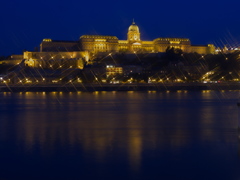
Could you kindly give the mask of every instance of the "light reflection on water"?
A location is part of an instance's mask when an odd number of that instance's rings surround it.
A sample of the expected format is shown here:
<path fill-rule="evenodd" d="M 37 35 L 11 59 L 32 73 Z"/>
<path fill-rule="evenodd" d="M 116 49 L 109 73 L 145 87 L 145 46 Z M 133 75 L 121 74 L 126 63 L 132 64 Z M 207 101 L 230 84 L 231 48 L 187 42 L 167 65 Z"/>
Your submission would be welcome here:
<path fill-rule="evenodd" d="M 15 157 L 19 160 L 10 159 L 11 164 L 19 164 L 23 163 L 23 167 L 32 169 L 32 177 L 40 179 L 47 176 L 65 177 L 71 179 L 80 177 L 85 178 L 89 177 L 88 171 L 92 171 L 92 177 L 119 178 L 130 178 L 146 179 L 146 177 L 158 178 L 175 178 L 179 176 L 186 179 L 200 179 L 207 176 L 215 179 L 216 173 L 220 173 L 218 180 L 229 176 L 238 177 L 236 169 L 239 168 L 237 132 L 237 108 L 236 104 L 239 91 L 233 91 L 220 92 L 214 91 L 206 91 L 190 92 L 186 91 L 168 92 L 97 92 L 89 93 L 83 92 L 69 93 L 57 92 L 47 93 L 41 92 L 35 93 L 31 92 L 19 93 L 0 93 L 0 111 L 1 115 L 0 128 L 0 142 L 4 145 L 0 149 L 2 161 L 1 165 L 5 165 L 5 170 L 11 171 L 14 175 L 9 176 L 5 173 L 0 173 L 0 178 L 15 179 L 19 174 L 20 170 L 16 167 L 9 170 L 8 163 L 3 157 Z M 60 170 L 56 176 L 54 170 L 39 169 L 43 166 L 50 169 L 53 165 Z M 29 161 L 35 159 L 34 167 L 22 162 Z M 30 174 L 20 172 L 24 178 Z M 195 176 L 199 169 L 203 174 Z M 171 173 L 171 171 L 178 172 L 178 176 Z M 80 173 L 73 171 L 76 167 Z M 45 170 L 46 174 L 38 173 Z M 219 169 L 225 169 L 225 171 L 219 172 Z M 207 168 L 213 169 L 210 173 Z M 46 165 L 46 161 L 51 162 Z"/>

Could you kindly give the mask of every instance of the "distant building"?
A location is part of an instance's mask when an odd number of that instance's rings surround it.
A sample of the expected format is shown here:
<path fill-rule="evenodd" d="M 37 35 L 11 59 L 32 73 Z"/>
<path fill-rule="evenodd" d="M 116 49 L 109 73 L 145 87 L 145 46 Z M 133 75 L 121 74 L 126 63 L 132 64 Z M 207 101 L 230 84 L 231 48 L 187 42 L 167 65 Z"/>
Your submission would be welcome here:
<path fill-rule="evenodd" d="M 123 73 L 123 68 L 121 67 L 116 66 L 112 65 L 107 65 L 106 68 L 106 77 L 120 75 L 124 74 Z"/>
<path fill-rule="evenodd" d="M 201 54 L 215 54 L 215 49 L 214 45 L 210 44 L 202 46 L 198 46 L 192 45 L 189 39 L 185 38 L 158 38 L 151 41 L 142 41 L 141 39 L 139 27 L 134 22 L 129 26 L 127 36 L 127 40 L 120 40 L 115 36 L 91 35 L 85 35 L 81 36 L 79 40 L 75 41 L 58 41 L 50 39 L 43 39 L 40 45 L 40 52 L 30 52 L 26 51 L 22 56 L 13 56 L 13 62 L 21 62 L 22 58 L 26 59 L 25 63 L 29 66 L 36 67 L 61 67 L 63 66 L 68 67 L 78 68 L 82 69 L 84 62 L 89 61 L 90 58 L 100 53 L 116 53 L 120 52 L 133 53 L 152 53 L 165 52 L 167 48 L 171 47 L 179 49 L 186 53 L 195 52 Z M 19 57 L 19 59 L 15 58 Z"/>
<path fill-rule="evenodd" d="M 140 34 L 139 27 L 133 22 L 128 29 L 127 40 L 120 40 L 115 36 L 88 35 L 84 35 L 80 37 L 79 45 L 83 51 L 87 51 L 94 54 L 101 52 L 106 52 L 110 53 L 115 52 L 125 52 L 136 53 L 141 52 L 152 53 L 165 52 L 167 48 L 172 47 L 180 49 L 184 52 L 190 53 L 191 52 L 195 52 L 201 54 L 211 54 L 215 53 L 215 49 L 214 45 L 210 44 L 202 46 L 195 46 L 197 45 L 192 46 L 190 40 L 186 38 L 158 38 L 151 41 L 142 41 Z"/>

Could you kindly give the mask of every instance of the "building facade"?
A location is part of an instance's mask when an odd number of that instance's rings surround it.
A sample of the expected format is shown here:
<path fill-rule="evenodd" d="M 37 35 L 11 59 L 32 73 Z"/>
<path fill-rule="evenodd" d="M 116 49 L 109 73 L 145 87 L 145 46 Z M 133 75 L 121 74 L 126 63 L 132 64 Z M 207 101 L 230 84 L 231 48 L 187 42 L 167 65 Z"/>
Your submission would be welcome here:
<path fill-rule="evenodd" d="M 180 49 L 184 52 L 188 53 L 195 52 L 201 54 L 215 54 L 215 49 L 214 45 L 210 44 L 202 46 L 191 45 L 190 39 L 184 38 L 157 38 L 151 41 L 145 41 L 141 40 L 141 34 L 138 26 L 133 22 L 128 29 L 127 36 L 127 40 L 120 40 L 115 36 L 91 35 L 85 35 L 81 36 L 79 40 L 75 41 L 58 41 L 50 39 L 44 39 L 41 43 L 39 52 L 32 52 L 26 51 L 21 57 L 25 58 L 26 65 L 34 67 L 48 67 L 57 66 L 57 64 L 60 68 L 64 64 L 71 67 L 78 68 L 82 69 L 84 62 L 88 61 L 90 58 L 99 53 L 117 53 L 121 52 L 130 53 L 157 53 L 166 52 L 166 49 L 171 47 L 175 48 Z M 16 55 L 13 60 L 17 62 Z M 23 59 L 19 59 L 19 63 L 20 61 Z"/>
<path fill-rule="evenodd" d="M 215 48 L 213 44 L 204 45 L 200 46 L 192 45 L 189 39 L 185 38 L 158 38 L 151 41 L 145 41 L 141 40 L 141 36 L 140 31 L 138 26 L 133 22 L 128 29 L 127 36 L 127 40 L 120 40 L 115 36 L 110 36 L 88 35 L 84 35 L 80 37 L 80 45 L 83 51 L 87 51 L 94 54 L 101 52 L 109 52 L 107 53 L 116 52 L 141 53 L 153 53 L 166 52 L 166 49 L 170 47 L 181 49 L 182 51 L 187 53 L 194 52 L 201 54 L 215 54 Z"/>

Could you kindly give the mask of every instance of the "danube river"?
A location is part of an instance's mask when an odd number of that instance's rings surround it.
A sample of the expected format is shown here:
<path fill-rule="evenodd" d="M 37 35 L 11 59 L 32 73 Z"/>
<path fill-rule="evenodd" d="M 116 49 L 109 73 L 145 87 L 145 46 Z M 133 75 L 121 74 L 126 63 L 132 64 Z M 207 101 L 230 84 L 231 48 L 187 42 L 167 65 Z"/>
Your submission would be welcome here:
<path fill-rule="evenodd" d="M 240 146 L 237 129 L 238 123 L 238 113 L 237 104 L 240 91 L 205 91 L 143 92 L 113 92 L 50 92 L 0 93 L 0 180 L 31 179 L 31 180 L 56 179 L 72 180 L 77 179 L 137 179 L 141 180 L 166 179 L 200 180 L 205 179 L 231 180 L 240 179 Z"/>

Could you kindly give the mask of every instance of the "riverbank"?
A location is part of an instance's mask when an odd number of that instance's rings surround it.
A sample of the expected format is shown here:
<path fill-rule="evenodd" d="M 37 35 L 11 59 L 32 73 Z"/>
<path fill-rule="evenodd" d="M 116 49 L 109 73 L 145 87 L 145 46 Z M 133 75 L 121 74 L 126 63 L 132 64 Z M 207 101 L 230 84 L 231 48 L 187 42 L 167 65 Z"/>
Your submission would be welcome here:
<path fill-rule="evenodd" d="M 19 84 L 15 85 L 11 84 L 1 84 L 0 87 L 0 92 L 27 92 L 25 91 L 34 92 L 56 92 L 61 91 L 65 92 L 84 91 L 140 91 L 166 91 L 189 90 L 240 90 L 240 83 L 232 82 L 228 82 L 230 83 L 224 82 L 226 83 L 152 83 L 146 84 L 148 83 L 116 84 L 84 84 L 80 83 L 56 84 Z"/>

